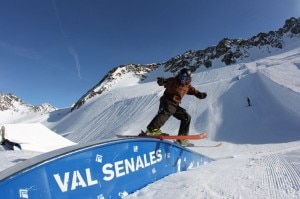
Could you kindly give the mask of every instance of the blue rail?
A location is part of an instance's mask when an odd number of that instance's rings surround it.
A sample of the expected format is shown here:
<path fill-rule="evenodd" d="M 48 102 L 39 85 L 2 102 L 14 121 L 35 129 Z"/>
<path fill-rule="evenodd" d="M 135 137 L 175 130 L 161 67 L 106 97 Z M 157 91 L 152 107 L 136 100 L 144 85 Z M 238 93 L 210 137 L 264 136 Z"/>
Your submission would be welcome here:
<path fill-rule="evenodd" d="M 20 163 L 4 171 L 0 172 L 0 197 L 5 199 L 14 198 L 40 198 L 46 199 L 55 198 L 93 198 L 97 199 L 101 198 L 122 198 L 131 193 L 165 176 L 199 166 L 210 162 L 212 159 L 200 154 L 167 141 L 147 138 L 130 138 L 128 139 L 107 140 L 103 142 L 84 144 L 80 144 L 49 152 Z"/>

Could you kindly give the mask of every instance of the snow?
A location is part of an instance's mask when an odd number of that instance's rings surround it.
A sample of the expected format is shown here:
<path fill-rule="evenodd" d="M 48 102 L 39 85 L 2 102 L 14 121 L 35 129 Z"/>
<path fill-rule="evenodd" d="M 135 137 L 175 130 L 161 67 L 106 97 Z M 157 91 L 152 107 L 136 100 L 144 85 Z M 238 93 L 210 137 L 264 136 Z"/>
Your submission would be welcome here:
<path fill-rule="evenodd" d="M 197 71 L 193 76 L 193 84 L 197 89 L 207 92 L 208 96 L 205 100 L 200 100 L 192 96 L 186 96 L 181 104 L 192 116 L 190 135 L 205 131 L 209 132 L 209 138 L 201 141 L 191 141 L 198 146 L 191 149 L 205 155 L 217 159 L 214 162 L 183 172 L 170 175 L 147 186 L 126 197 L 130 199 L 137 198 L 162 198 L 166 199 L 183 198 L 300 198 L 300 74 L 300 41 L 293 43 L 287 51 L 282 51 L 265 58 L 252 59 L 256 61 L 240 63 L 230 66 Z M 83 143 L 115 137 L 116 133 L 136 134 L 147 126 L 157 111 L 159 103 L 159 98 L 163 92 L 163 88 L 157 86 L 155 80 L 137 83 L 136 79 L 125 75 L 118 85 L 111 87 L 109 91 L 88 101 L 80 108 L 70 113 L 70 109 L 61 109 L 45 115 L 24 118 L 23 122 L 30 122 L 41 123 L 60 135 L 76 143 Z M 24 150 L 22 151 L 0 151 L 1 162 L 0 171 L 44 152 Z M 162 131 L 172 134 L 176 134 L 180 124 L 176 119 L 172 118 L 163 126 Z M 0 124 L 10 122 L 0 114 Z M 10 120 L 17 125 L 23 121 L 15 120 L 11 115 Z M 27 141 L 35 138 L 33 134 L 26 134 Z M 153 77 L 162 72 L 158 69 L 152 72 Z M 247 97 L 249 97 L 253 106 L 247 107 Z M 49 141 L 53 139 L 45 136 L 40 141 Z M 211 147 L 219 142 L 223 142 L 220 147 Z"/>
<path fill-rule="evenodd" d="M 48 152 L 57 149 L 77 144 L 63 137 L 52 131 L 43 125 L 39 123 L 26 123 L 28 124 L 21 123 L 18 124 L 6 124 L 1 126 L 5 126 L 5 138 L 12 142 L 19 143 L 24 151 L 25 150 L 44 152 Z"/>

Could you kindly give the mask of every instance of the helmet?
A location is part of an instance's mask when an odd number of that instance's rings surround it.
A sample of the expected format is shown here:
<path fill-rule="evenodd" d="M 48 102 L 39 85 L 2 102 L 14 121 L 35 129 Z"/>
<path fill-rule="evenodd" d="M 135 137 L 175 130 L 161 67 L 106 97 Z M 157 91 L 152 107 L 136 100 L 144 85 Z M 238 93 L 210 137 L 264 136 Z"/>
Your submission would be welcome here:
<path fill-rule="evenodd" d="M 178 77 L 183 85 L 184 84 L 185 84 L 191 81 L 191 70 L 186 68 L 182 68 L 184 69 L 181 69 L 178 75 Z"/>
<path fill-rule="evenodd" d="M 180 70 L 179 75 L 180 76 L 192 77 L 191 76 L 191 70 L 186 68 L 184 68 Z"/>

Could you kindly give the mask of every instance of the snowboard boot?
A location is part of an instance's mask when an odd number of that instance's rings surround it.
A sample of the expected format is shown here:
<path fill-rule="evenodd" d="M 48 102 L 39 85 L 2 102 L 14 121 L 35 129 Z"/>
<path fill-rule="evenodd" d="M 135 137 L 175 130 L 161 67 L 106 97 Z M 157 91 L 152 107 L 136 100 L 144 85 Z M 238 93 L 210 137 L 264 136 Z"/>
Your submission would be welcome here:
<path fill-rule="evenodd" d="M 155 129 L 151 130 L 147 129 L 145 133 L 146 133 L 147 136 L 157 136 L 164 135 L 165 136 L 170 134 L 163 133 L 160 129 Z"/>
<path fill-rule="evenodd" d="M 195 145 L 188 140 L 183 140 L 179 139 L 181 140 L 176 140 L 175 143 L 184 147 L 192 147 Z"/>

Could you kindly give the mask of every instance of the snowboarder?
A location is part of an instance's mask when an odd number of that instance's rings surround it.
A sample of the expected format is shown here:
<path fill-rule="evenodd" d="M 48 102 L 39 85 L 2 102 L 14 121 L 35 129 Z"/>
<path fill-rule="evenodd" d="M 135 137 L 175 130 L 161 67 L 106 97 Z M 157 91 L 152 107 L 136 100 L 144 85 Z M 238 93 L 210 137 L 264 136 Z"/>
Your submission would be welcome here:
<path fill-rule="evenodd" d="M 247 97 L 247 100 L 248 106 L 251 106 L 251 102 L 249 97 Z"/>
<path fill-rule="evenodd" d="M 157 78 L 157 82 L 159 86 L 164 86 L 165 90 L 163 95 L 160 99 L 160 103 L 158 112 L 156 116 L 152 120 L 147 127 L 146 134 L 149 135 L 167 135 L 160 130 L 160 129 L 171 116 L 173 116 L 177 119 L 181 121 L 179 130 L 178 135 L 189 135 L 189 129 L 191 118 L 191 116 L 187 113 L 185 109 L 179 106 L 183 97 L 185 94 L 192 95 L 196 96 L 197 98 L 202 99 L 206 98 L 207 94 L 205 92 L 201 92 L 194 88 L 191 84 L 192 79 L 191 74 L 191 70 L 187 69 L 188 68 L 184 68 L 174 77 L 167 78 L 159 77 Z M 186 140 L 176 140 L 177 143 L 185 146 L 191 144 Z"/>

